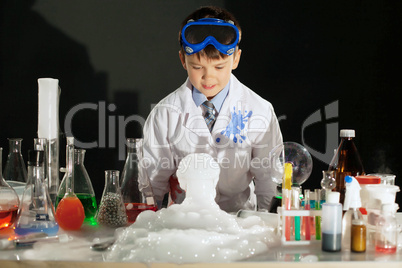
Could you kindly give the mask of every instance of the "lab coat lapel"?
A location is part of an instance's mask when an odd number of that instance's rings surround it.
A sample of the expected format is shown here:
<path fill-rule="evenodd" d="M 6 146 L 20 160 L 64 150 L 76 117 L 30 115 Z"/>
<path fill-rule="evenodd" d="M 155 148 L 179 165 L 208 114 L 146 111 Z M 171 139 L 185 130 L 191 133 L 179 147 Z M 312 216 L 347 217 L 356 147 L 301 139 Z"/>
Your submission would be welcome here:
<path fill-rule="evenodd" d="M 183 90 L 182 94 L 179 93 L 181 106 L 183 107 L 183 126 L 186 130 L 191 132 L 196 135 L 207 139 L 210 133 L 206 125 L 204 117 L 203 118 L 201 107 L 196 106 L 192 97 L 192 86 L 189 80 L 187 79 L 186 83 L 183 85 L 181 90 Z"/>

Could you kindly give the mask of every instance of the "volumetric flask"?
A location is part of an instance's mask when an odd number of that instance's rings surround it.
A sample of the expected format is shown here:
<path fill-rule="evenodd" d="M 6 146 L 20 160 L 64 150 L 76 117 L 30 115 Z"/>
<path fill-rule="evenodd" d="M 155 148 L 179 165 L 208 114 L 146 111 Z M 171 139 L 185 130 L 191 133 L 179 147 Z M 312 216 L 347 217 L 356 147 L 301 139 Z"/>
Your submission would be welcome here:
<path fill-rule="evenodd" d="M 13 188 L 8 185 L 5 181 L 2 176 L 2 149 L 0 146 L 0 230 L 12 226 L 17 217 L 18 208 L 19 204 L 19 199 L 17 194 Z"/>
<path fill-rule="evenodd" d="M 50 236 L 57 234 L 59 227 L 56 221 L 54 208 L 49 195 L 48 188 L 44 180 L 44 151 L 29 151 L 28 160 L 28 180 L 22 196 L 20 207 L 18 213 L 18 218 L 14 228 L 17 235 L 25 235 L 31 233 L 43 232 Z"/>
<path fill-rule="evenodd" d="M 97 210 L 97 204 L 92 184 L 90 178 L 84 165 L 85 151 L 84 149 L 74 149 L 74 170 L 73 168 L 74 175 L 74 192 L 83 205 L 85 213 L 85 218 L 84 222 L 92 225 L 96 225 L 95 215 Z M 67 174 L 66 172 L 61 183 L 56 200 L 56 208 L 60 201 L 64 196 L 66 192 L 66 186 Z"/>
<path fill-rule="evenodd" d="M 4 179 L 9 181 L 13 181 L 26 182 L 27 180 L 27 172 L 26 168 L 21 152 L 22 138 L 9 138 L 9 152 L 8 156 L 3 175 Z"/>
<path fill-rule="evenodd" d="M 135 222 L 136 218 L 142 211 L 149 210 L 156 211 L 157 209 L 152 188 L 148 178 L 147 178 L 142 171 L 141 161 L 142 157 L 142 139 L 137 139 L 129 138 L 126 140 L 127 150 L 127 156 L 121 179 L 122 196 L 128 218 L 128 222 L 131 223 Z"/>

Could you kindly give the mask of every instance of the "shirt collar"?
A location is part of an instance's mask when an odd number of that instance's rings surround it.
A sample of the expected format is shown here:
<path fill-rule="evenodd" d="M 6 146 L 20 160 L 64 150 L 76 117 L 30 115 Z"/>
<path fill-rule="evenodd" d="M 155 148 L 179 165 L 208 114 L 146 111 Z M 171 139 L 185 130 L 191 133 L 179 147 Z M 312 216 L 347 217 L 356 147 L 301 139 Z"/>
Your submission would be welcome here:
<path fill-rule="evenodd" d="M 219 112 L 227 95 L 228 95 L 229 88 L 230 86 L 230 81 L 225 87 L 225 88 L 220 91 L 211 101 L 214 105 L 215 109 Z M 207 100 L 206 96 L 193 86 L 192 95 L 194 101 L 197 107 Z"/>

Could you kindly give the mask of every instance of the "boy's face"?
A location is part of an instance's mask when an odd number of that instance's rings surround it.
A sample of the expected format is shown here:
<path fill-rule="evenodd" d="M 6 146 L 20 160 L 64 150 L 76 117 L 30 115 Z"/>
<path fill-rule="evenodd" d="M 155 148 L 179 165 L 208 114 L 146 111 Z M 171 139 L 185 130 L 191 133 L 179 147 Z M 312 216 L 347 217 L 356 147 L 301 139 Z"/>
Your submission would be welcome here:
<path fill-rule="evenodd" d="M 193 86 L 206 96 L 208 100 L 212 99 L 216 95 L 228 84 L 231 75 L 231 71 L 237 68 L 240 59 L 241 51 L 239 48 L 237 51 L 230 56 L 224 58 L 214 59 L 210 59 L 206 57 L 199 57 L 195 54 L 191 55 L 183 55 L 180 51 L 179 55 L 183 66 L 187 71 L 189 79 Z"/>

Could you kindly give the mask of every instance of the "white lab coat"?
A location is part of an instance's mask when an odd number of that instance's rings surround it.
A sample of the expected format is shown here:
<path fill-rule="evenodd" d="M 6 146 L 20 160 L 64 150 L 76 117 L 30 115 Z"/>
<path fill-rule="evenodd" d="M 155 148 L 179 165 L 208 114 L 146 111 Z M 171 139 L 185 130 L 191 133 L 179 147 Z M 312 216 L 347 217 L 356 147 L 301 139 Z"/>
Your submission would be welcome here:
<path fill-rule="evenodd" d="M 210 133 L 203 118 L 201 107 L 197 107 L 192 98 L 192 85 L 188 79 L 182 86 L 159 102 L 152 111 L 146 121 L 144 128 L 144 143 L 143 152 L 145 172 L 150 180 L 157 200 L 162 200 L 164 194 L 169 191 L 169 177 L 174 174 L 181 160 L 190 153 L 208 153 L 219 163 L 221 170 L 217 190 L 216 202 L 225 211 L 234 212 L 240 209 L 251 209 L 256 206 L 250 202 L 250 183 L 254 180 L 257 199 L 259 209 L 268 209 L 271 200 L 275 193 L 276 185 L 270 178 L 270 167 L 267 161 L 270 152 L 274 147 L 282 142 L 282 136 L 276 115 L 271 104 L 259 96 L 240 82 L 233 74 L 230 79 L 230 89 L 217 118 L 212 133 Z"/>

